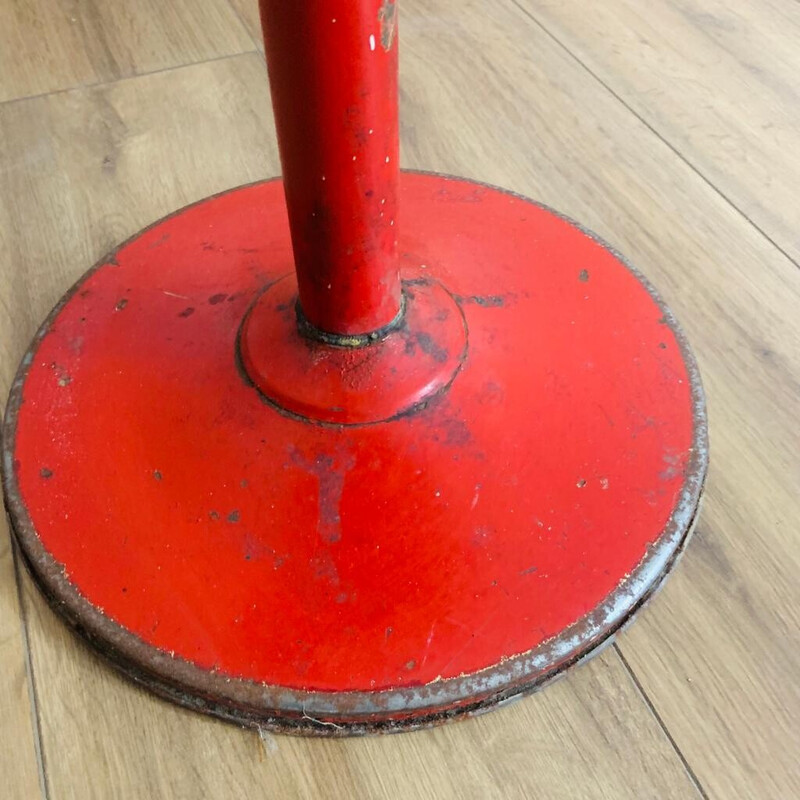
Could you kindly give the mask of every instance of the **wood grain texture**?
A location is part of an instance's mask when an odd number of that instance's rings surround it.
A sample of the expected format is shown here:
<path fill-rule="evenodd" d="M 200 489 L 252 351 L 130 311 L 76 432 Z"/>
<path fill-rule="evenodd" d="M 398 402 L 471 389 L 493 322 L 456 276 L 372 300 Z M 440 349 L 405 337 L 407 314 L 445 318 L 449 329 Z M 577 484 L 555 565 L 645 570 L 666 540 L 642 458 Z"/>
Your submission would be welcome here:
<path fill-rule="evenodd" d="M 800 205 L 797 188 L 800 183 L 800 82 L 797 77 L 800 34 L 800 5 L 794 0 L 659 0 L 643 3 L 632 0 L 611 0 L 595 4 L 587 14 L 581 3 L 553 0 L 517 0 L 524 8 L 690 163 L 797 262 L 800 258 Z"/>
<path fill-rule="evenodd" d="M 258 0 L 228 0 L 234 9 L 259 50 L 264 50 Z"/>
<path fill-rule="evenodd" d="M 9 534 L 4 514 L 0 519 L 0 710 L 0 775 L 6 787 L 12 787 L 17 797 L 36 797 L 40 789 L 32 704 L 29 689 L 31 685 L 27 673 L 27 643 L 23 628 Z"/>
<path fill-rule="evenodd" d="M 51 797 L 257 797 L 269 792 L 281 797 L 528 797 L 541 786 L 553 797 L 691 797 L 696 793 L 692 782 L 615 651 L 610 650 L 573 680 L 503 713 L 430 732 L 360 741 L 335 742 L 269 737 L 261 745 L 257 737 L 173 707 L 130 686 L 81 646 L 47 608 L 27 576 L 24 593 L 42 715 L 42 739 Z M 15 227 L 14 261 L 22 268 L 34 318 L 42 317 L 59 292 L 111 245 L 167 211 L 227 186 L 275 173 L 277 156 L 269 118 L 263 62 L 258 56 L 248 55 L 100 87 L 17 103 L 0 110 L 0 129 L 14 136 L 20 160 L 26 152 L 48 153 L 47 158 L 31 159 L 11 193 L 15 219 L 40 218 L 42 199 L 58 196 L 62 211 L 34 226 Z M 34 327 L 25 318 L 14 338 L 20 355 Z M 55 286 L 38 275 L 41 262 L 57 264 Z M 47 238 L 50 250 L 37 252 L 34 239 Z M 88 128 L 92 135 L 79 141 L 73 132 Z"/>
<path fill-rule="evenodd" d="M 750 176 L 733 155 L 726 161 L 707 141 L 708 124 L 698 92 L 714 99 L 717 75 L 699 50 L 724 34 L 696 36 L 685 53 L 669 37 L 675 3 L 653 2 L 653 46 L 686 76 L 682 93 L 662 85 L 663 119 L 645 115 L 661 101 L 633 79 L 611 36 L 597 36 L 591 51 L 607 71 L 588 70 L 568 51 L 531 17 L 546 9 L 564 23 L 557 37 L 577 53 L 583 40 L 562 38 L 569 9 L 590 30 L 591 16 L 575 4 L 494 2 L 490 11 L 477 0 L 401 0 L 401 113 L 403 164 L 484 180 L 525 193 L 573 216 L 612 242 L 655 282 L 682 321 L 700 361 L 709 401 L 713 461 L 707 498 L 696 537 L 667 587 L 612 649 L 543 693 L 503 711 L 426 733 L 344 742 L 254 736 L 172 707 L 122 681 L 70 635 L 44 604 L 27 577 L 22 581 L 50 797 L 544 797 L 693 797 L 699 794 L 683 764 L 684 758 L 707 797 L 782 798 L 800 796 L 797 676 L 800 672 L 800 545 L 798 541 L 800 452 L 796 426 L 800 407 L 800 270 L 725 198 L 729 197 L 788 253 L 792 219 L 792 148 L 777 163 L 768 127 L 761 136 L 748 115 L 762 81 L 796 93 L 799 56 L 783 38 L 766 54 L 758 38 L 793 16 L 786 2 L 731 3 L 730 8 L 750 21 L 724 41 L 762 71 L 720 84 L 727 114 L 714 124 L 745 147 L 748 162 L 765 165 Z M 0 310 L 0 373 L 6 382 L 39 321 L 73 280 L 102 254 L 145 224 L 189 201 L 278 170 L 262 61 L 252 54 L 0 107 Z M 617 36 L 631 37 L 644 11 L 616 0 L 591 7 Z M 13 721 L 30 719 L 26 693 L 13 689 L 14 711 L 0 719 L 4 740 L 32 735 Z M 721 4 L 682 0 L 680 19 L 725 15 Z M 20 648 L 0 650 L 0 664 L 23 675 Z M 10 796 L 31 796 L 24 776 Z M 255 6 L 248 0 L 235 0 L 243 19 Z M 758 173 L 783 187 L 772 195 Z"/>
<path fill-rule="evenodd" d="M 40 787 L 36 748 L 38 732 L 34 730 L 34 707 L 31 695 L 32 684 L 28 672 L 28 644 L 18 596 L 15 563 L 4 507 L 0 513 L 0 775 L 5 786 L 11 790 L 11 797 L 28 798 L 37 796 Z M 24 186 L 26 182 L 24 165 L 32 156 L 22 147 L 15 146 L 15 134 L 4 129 L 2 111 L 0 106 L 0 258 L 0 411 L 4 410 L 6 400 L 20 354 L 20 330 L 34 331 L 34 320 L 31 315 L 27 281 L 17 257 L 18 237 L 14 226 L 16 214 L 8 202 L 4 202 L 14 181 Z"/>
<path fill-rule="evenodd" d="M 0 102 L 86 84 L 110 81 L 129 76 L 251 50 L 254 44 L 226 0 L 137 0 L 125 3 L 94 0 L 59 2 L 55 0 L 16 0 L 0 4 Z"/>

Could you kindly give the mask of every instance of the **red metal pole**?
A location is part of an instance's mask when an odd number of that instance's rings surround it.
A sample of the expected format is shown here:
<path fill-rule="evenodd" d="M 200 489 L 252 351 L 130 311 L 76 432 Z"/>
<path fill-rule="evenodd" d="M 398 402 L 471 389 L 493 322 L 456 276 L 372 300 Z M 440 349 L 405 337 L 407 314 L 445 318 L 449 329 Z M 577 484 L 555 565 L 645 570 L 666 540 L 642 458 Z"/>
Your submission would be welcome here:
<path fill-rule="evenodd" d="M 396 209 L 399 172 L 396 15 L 394 3 L 389 0 L 259 0 L 272 98 L 281 157 L 302 314 L 310 324 L 323 332 L 347 335 L 373 332 L 390 324 L 401 314 L 401 290 L 396 253 Z"/>

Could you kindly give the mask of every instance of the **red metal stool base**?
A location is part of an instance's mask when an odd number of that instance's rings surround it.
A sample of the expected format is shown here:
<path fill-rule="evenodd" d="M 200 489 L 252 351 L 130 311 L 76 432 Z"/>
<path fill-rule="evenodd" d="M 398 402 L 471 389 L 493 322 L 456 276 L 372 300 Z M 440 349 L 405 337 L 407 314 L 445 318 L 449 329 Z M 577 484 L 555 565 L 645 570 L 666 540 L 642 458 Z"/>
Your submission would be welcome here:
<path fill-rule="evenodd" d="M 241 723 L 309 733 L 338 734 L 416 727 L 487 708 L 540 686 L 608 641 L 653 592 L 680 554 L 695 518 L 707 465 L 705 410 L 695 363 L 675 321 L 643 278 L 594 237 L 545 208 L 494 188 L 437 175 L 403 174 L 399 250 L 407 305 L 405 329 L 361 350 L 337 349 L 298 336 L 290 324 L 269 322 L 269 307 L 291 316 L 293 260 L 280 181 L 239 188 L 180 211 L 136 236 L 85 276 L 50 315 L 23 361 L 6 413 L 3 480 L 14 530 L 32 572 L 58 612 L 126 673 L 173 701 Z M 281 399 L 269 396 L 287 353 L 305 347 L 305 368 L 277 381 Z M 348 397 L 326 397 L 329 369 L 347 373 Z M 413 370 L 394 374 L 382 354 L 399 344 Z M 236 343 L 252 335 L 259 354 L 247 362 Z"/>

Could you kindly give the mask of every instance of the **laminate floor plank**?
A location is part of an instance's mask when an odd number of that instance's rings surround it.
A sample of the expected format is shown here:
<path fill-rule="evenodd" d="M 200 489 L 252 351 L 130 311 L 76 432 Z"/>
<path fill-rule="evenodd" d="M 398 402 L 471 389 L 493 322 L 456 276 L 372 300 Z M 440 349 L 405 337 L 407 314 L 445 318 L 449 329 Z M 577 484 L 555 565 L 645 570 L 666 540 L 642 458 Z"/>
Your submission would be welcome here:
<path fill-rule="evenodd" d="M 0 102 L 61 90 L 82 85 L 99 83 L 252 50 L 253 42 L 237 16 L 225 0 L 130 0 L 126 2 L 93 0 L 12 0 L 0 4 Z"/>

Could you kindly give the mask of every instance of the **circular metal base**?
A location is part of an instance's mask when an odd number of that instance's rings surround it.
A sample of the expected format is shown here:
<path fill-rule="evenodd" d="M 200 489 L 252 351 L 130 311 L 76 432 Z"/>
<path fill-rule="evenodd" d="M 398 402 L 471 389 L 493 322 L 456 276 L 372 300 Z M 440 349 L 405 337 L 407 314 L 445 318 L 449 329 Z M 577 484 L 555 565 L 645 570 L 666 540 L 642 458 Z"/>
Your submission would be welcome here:
<path fill-rule="evenodd" d="M 680 554 L 695 519 L 708 460 L 704 401 L 695 362 L 673 318 L 644 279 L 590 233 L 531 201 L 484 185 L 433 175 L 407 173 L 402 176 L 399 251 L 405 289 L 439 287 L 453 302 L 453 328 L 442 311 L 427 320 L 454 335 L 410 337 L 402 349 L 412 364 L 445 365 L 432 391 L 409 395 L 407 383 L 372 380 L 392 367 L 380 354 L 400 339 L 360 349 L 349 398 L 288 388 L 278 369 L 286 355 L 278 339 L 253 337 L 248 369 L 241 362 L 242 320 L 293 269 L 281 184 L 275 180 L 235 189 L 180 211 L 136 236 L 87 274 L 48 317 L 23 361 L 8 404 L 4 434 L 4 488 L 14 530 L 31 571 L 57 611 L 127 674 L 173 701 L 241 723 L 303 733 L 348 734 L 412 728 L 483 710 L 535 689 L 607 642 L 653 592 Z M 280 403 L 254 384 L 253 372 L 284 387 Z M 341 401 L 354 408 L 362 401 L 362 417 L 338 418 Z M 310 353 L 328 359 L 330 344 L 306 341 Z M 403 412 L 370 418 L 371 403 Z M 312 414 L 286 407 L 298 399 L 311 401 Z"/>
<path fill-rule="evenodd" d="M 298 326 L 297 286 L 294 276 L 287 276 L 267 288 L 246 314 L 239 337 L 238 352 L 247 377 L 275 407 L 302 419 L 335 424 L 354 425 L 381 422 L 412 413 L 447 389 L 467 358 L 466 320 L 458 302 L 438 283 L 427 276 L 408 279 L 403 284 L 403 314 L 390 331 L 373 333 L 361 346 L 349 344 L 355 337 L 338 337 L 338 346 L 304 335 L 302 324 Z"/>

